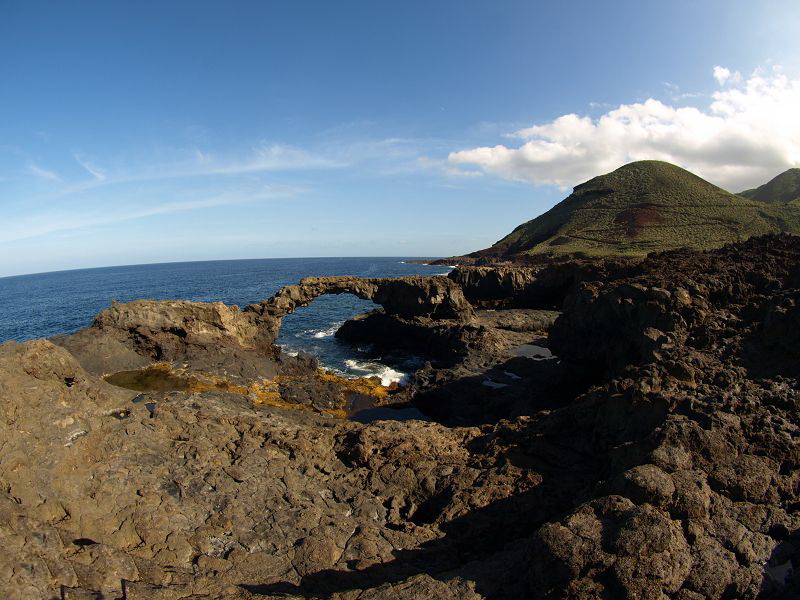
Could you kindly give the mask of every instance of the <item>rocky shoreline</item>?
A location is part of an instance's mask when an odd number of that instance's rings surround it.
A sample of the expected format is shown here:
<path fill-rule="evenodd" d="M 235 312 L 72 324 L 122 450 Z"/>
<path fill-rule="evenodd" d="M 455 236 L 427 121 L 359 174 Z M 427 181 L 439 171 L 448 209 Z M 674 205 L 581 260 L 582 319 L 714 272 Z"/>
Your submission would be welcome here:
<path fill-rule="evenodd" d="M 0 344 L 1 459 L 0 531 L 10 550 L 0 558 L 0 596 L 7 598 L 397 598 L 786 598 L 800 595 L 800 307 L 800 239 L 773 234 L 706 252 L 675 250 L 635 261 L 578 259 L 524 266 L 460 266 L 448 276 L 393 279 L 309 278 L 245 309 L 218 304 L 142 301 L 112 305 L 82 332 L 48 340 Z M 323 294 L 350 293 L 377 303 L 378 310 L 348 321 L 337 333 L 342 339 L 410 348 L 428 360 L 404 389 L 386 389 L 374 381 L 343 380 L 321 371 L 312 356 L 287 356 L 274 345 L 283 317 Z M 428 419 L 353 421 L 353 406 L 412 408 Z"/>

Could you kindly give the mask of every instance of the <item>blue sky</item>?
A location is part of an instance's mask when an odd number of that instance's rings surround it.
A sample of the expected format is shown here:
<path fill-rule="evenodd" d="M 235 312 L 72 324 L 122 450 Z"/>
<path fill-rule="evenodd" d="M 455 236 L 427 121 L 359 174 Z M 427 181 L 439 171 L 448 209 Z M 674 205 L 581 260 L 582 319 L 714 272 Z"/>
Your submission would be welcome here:
<path fill-rule="evenodd" d="M 486 247 L 516 226 L 549 208 L 583 180 L 639 158 L 666 158 L 736 192 L 800 163 L 800 118 L 797 113 L 800 10 L 797 2 L 688 1 L 656 2 L 385 1 L 199 2 L 0 2 L 0 276 L 58 269 L 164 261 L 293 256 L 452 255 Z"/>

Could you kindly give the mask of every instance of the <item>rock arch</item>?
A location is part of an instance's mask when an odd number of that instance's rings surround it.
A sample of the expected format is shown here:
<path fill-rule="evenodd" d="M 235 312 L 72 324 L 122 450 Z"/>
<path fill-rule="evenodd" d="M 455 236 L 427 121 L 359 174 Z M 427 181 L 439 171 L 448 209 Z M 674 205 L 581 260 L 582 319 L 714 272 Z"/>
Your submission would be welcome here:
<path fill-rule="evenodd" d="M 344 277 L 310 277 L 281 289 L 272 297 L 260 303 L 247 306 L 244 310 L 218 302 L 212 303 L 177 301 L 138 300 L 123 304 L 115 303 L 97 315 L 92 326 L 69 336 L 58 336 L 57 342 L 78 357 L 82 364 L 93 373 L 108 373 L 140 367 L 154 360 L 186 362 L 205 372 L 238 373 L 247 376 L 274 375 L 269 358 L 273 356 L 283 317 L 308 304 L 321 295 L 349 293 L 381 305 L 388 316 L 403 319 L 425 318 L 458 326 L 468 323 L 474 318 L 474 311 L 458 285 L 444 276 L 389 278 Z"/>
<path fill-rule="evenodd" d="M 301 307 L 307 306 L 316 298 L 323 295 L 348 293 L 381 305 L 387 314 L 406 318 L 425 317 L 437 320 L 447 320 L 470 321 L 474 316 L 474 310 L 465 297 L 460 286 L 444 276 L 420 276 L 396 278 L 366 278 L 346 276 L 306 277 L 297 284 L 287 286 L 278 291 L 275 295 L 259 304 L 249 306 L 246 310 L 257 313 L 262 319 L 273 320 L 276 336 L 282 318 Z"/>

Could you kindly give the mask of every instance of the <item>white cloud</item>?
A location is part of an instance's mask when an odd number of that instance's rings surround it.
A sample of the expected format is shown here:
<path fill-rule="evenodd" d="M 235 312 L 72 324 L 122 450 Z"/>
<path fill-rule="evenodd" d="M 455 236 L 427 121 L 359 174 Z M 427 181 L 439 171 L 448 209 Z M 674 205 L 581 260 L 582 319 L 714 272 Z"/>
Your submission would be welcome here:
<path fill-rule="evenodd" d="M 41 167 L 32 162 L 27 164 L 27 172 L 37 177 L 48 181 L 59 182 L 61 181 L 61 177 L 54 172 Z"/>
<path fill-rule="evenodd" d="M 741 75 L 738 71 L 733 73 L 727 68 L 718 65 L 713 68 L 713 75 L 714 77 L 720 85 L 723 85 L 730 80 L 730 81 L 734 83 L 738 83 L 741 79 Z"/>
<path fill-rule="evenodd" d="M 714 76 L 725 88 L 714 91 L 706 107 L 674 106 L 652 98 L 642 102 L 621 105 L 597 118 L 568 114 L 549 122 L 517 131 L 514 136 L 524 142 L 517 147 L 502 145 L 475 148 L 450 153 L 449 162 L 455 166 L 474 165 L 486 172 L 510 179 L 564 187 L 571 186 L 635 160 L 652 159 L 665 160 L 680 165 L 725 188 L 736 191 L 762 183 L 786 169 L 800 164 L 800 79 L 790 79 L 779 68 L 767 73 L 757 71 L 745 81 L 724 67 L 715 67 Z"/>

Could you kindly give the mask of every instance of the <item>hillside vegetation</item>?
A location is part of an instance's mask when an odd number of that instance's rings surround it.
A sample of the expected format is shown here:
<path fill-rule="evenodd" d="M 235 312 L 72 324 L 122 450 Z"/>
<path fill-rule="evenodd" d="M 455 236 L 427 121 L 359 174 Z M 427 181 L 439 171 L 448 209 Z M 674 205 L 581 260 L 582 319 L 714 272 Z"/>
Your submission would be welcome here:
<path fill-rule="evenodd" d="M 771 204 L 788 204 L 795 201 L 800 202 L 800 168 L 792 168 L 782 173 L 760 187 L 742 192 L 738 195 L 754 200 Z"/>
<path fill-rule="evenodd" d="M 654 251 L 683 247 L 706 249 L 719 247 L 727 243 L 745 240 L 753 236 L 784 231 L 800 233 L 800 207 L 790 204 L 769 204 L 730 193 L 677 166 L 661 161 L 639 161 L 624 166 L 608 174 L 596 177 L 576 187 L 570 196 L 540 216 L 519 226 L 490 248 L 469 256 L 511 257 L 519 255 L 554 254 L 614 255 L 638 256 Z"/>

